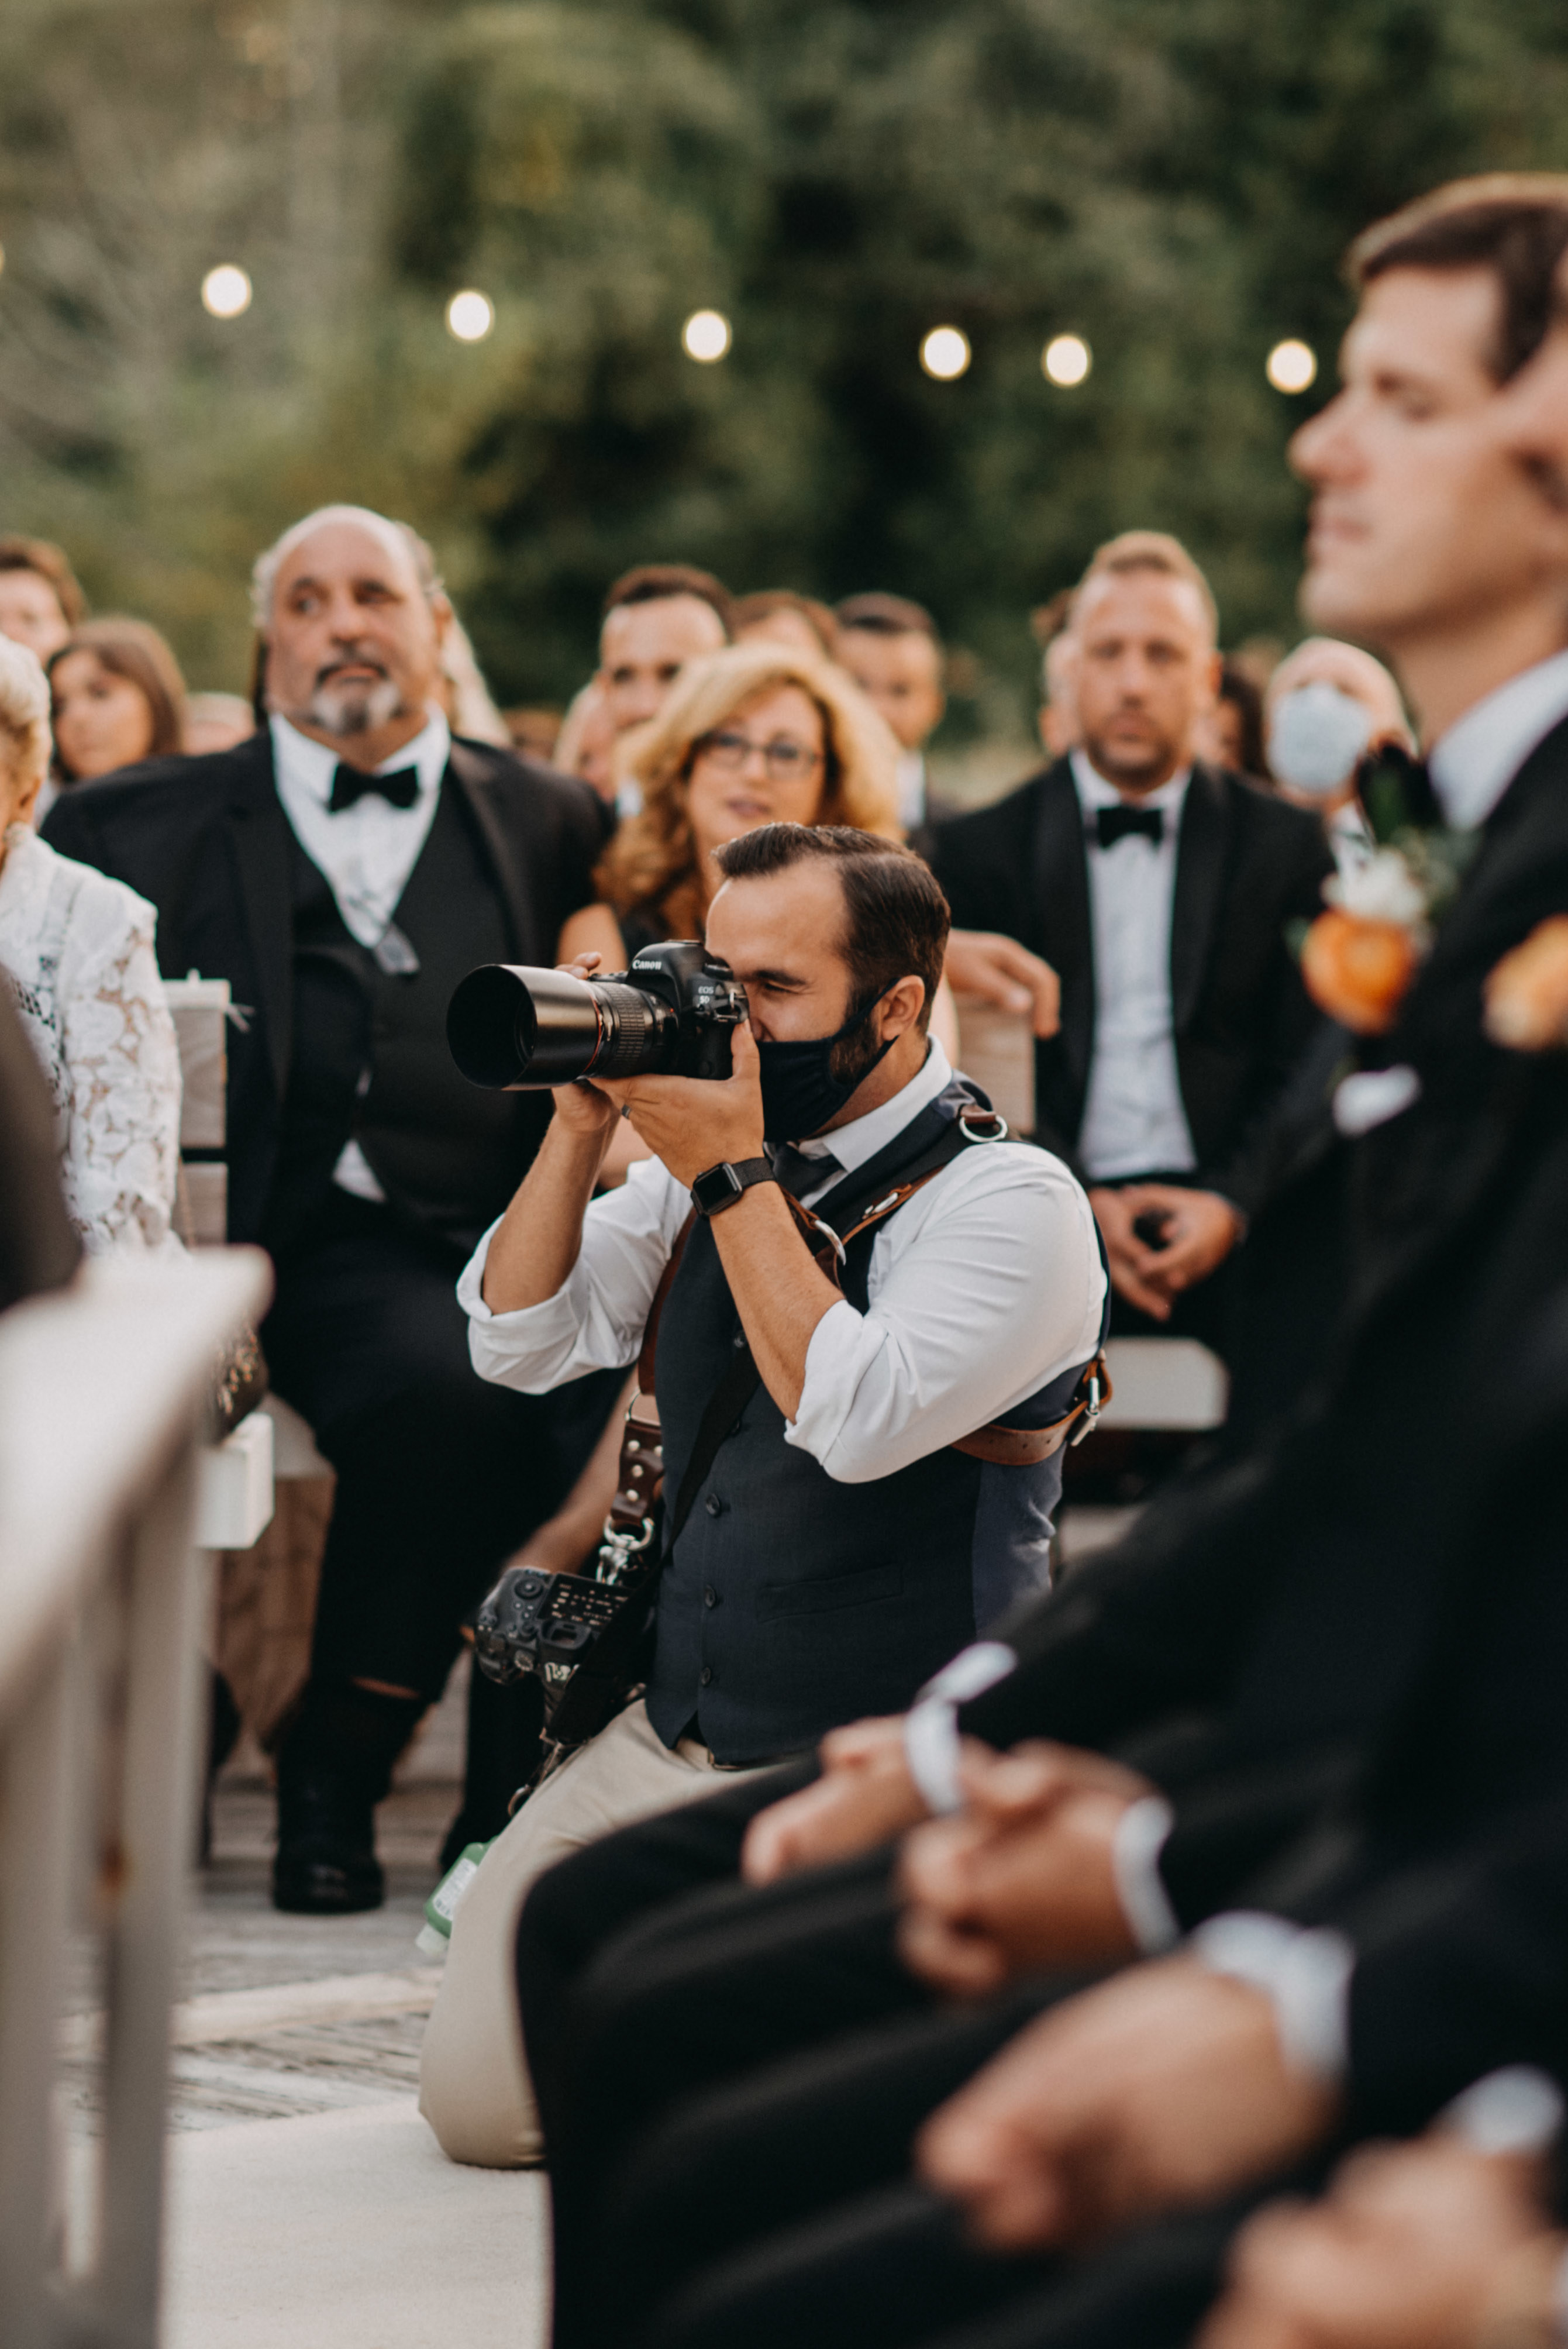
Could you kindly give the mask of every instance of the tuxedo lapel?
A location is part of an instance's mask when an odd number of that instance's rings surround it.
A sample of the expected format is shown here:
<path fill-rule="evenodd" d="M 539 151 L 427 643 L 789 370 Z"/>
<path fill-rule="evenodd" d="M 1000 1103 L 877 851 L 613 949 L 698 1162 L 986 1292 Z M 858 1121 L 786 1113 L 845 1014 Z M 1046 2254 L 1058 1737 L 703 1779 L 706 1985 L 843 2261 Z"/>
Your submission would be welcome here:
<path fill-rule="evenodd" d="M 1182 809 L 1176 864 L 1171 940 L 1171 967 L 1173 1033 L 1180 1038 L 1191 1022 L 1208 966 L 1223 894 L 1229 854 L 1231 823 L 1228 787 L 1222 777 L 1200 762 L 1193 766 Z"/>
<path fill-rule="evenodd" d="M 1037 892 L 1040 913 L 1042 952 L 1057 970 L 1061 985 L 1061 1036 L 1070 1071 L 1080 1094 L 1087 1086 L 1093 1041 L 1095 980 L 1084 819 L 1069 761 L 1062 760 L 1042 779 L 1036 836 Z"/>
<path fill-rule="evenodd" d="M 518 962 L 540 965 L 553 960 L 556 941 L 541 939 L 514 844 L 495 815 L 485 763 L 465 742 L 452 740 L 447 781 L 455 785 L 472 819 L 486 859 L 490 866 L 500 895 L 510 952 Z"/>
<path fill-rule="evenodd" d="M 292 1035 L 292 929 L 289 826 L 276 792 L 270 731 L 263 727 L 232 755 L 232 770 L 228 784 L 230 819 L 228 839 L 236 889 L 250 944 L 259 998 L 255 1009 L 260 1019 L 277 1094 L 281 1100 L 287 1084 Z"/>

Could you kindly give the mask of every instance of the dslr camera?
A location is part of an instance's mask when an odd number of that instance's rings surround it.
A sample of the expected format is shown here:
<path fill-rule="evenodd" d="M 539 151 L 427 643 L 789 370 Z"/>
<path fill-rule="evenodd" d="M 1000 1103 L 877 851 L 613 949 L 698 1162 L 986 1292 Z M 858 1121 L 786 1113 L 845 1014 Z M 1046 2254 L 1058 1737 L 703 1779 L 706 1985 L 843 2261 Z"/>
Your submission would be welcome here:
<path fill-rule="evenodd" d="M 731 1031 L 748 1016 L 745 991 L 727 966 L 695 940 L 655 945 L 638 954 L 626 972 L 589 979 L 543 968 L 490 965 L 476 969 L 460 981 L 449 1002 L 447 1027 L 449 1050 L 460 1072 L 473 1083 L 489 1089 L 541 1090 L 591 1077 L 615 1080 L 642 1075 L 675 1075 L 723 1081 L 731 1073 Z"/>

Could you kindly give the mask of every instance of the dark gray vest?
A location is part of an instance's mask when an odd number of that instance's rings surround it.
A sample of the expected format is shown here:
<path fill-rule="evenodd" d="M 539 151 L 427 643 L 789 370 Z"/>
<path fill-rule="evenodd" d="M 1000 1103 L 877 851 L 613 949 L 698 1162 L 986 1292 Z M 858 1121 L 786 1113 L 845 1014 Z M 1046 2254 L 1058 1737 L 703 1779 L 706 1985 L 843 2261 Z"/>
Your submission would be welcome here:
<path fill-rule="evenodd" d="M 809 1454 L 786 1443 L 784 1416 L 760 1384 L 718 1451 L 663 1572 L 657 1597 L 655 1657 L 646 1702 L 656 1733 L 670 1746 L 693 1724 L 721 1763 L 756 1763 L 809 1747 L 830 1728 L 858 1717 L 903 1711 L 923 1682 L 1016 1600 L 1048 1587 L 1052 1513 L 1061 1492 L 1061 1456 L 1026 1468 L 998 1468 L 946 1447 L 886 1476 L 861 1485 L 835 1482 Z M 656 1388 L 664 1436 L 666 1497 L 679 1493 L 701 1416 L 740 1340 L 740 1326 L 709 1226 L 697 1221 L 665 1302 L 658 1335 Z M 930 1148 L 934 1131 L 976 1091 L 956 1083 L 881 1155 L 819 1204 L 815 1212 L 840 1229 L 835 1211 L 870 1199 Z M 1011 1425 L 1046 1424 L 1067 1409 L 1080 1371 L 1075 1368 L 1006 1416 Z M 851 1247 L 845 1293 L 862 1310 L 872 1233 Z"/>
<path fill-rule="evenodd" d="M 425 843 L 397 909 L 397 926 L 415 949 L 419 968 L 411 975 L 387 974 L 345 926 L 326 880 L 291 833 L 294 1023 L 289 1079 L 283 1108 L 279 1158 L 264 1237 L 276 1253 L 303 1233 L 331 1188 L 333 1170 L 346 1143 L 355 1138 L 398 1216 L 466 1253 L 507 1203 L 527 1170 L 549 1118 L 550 1096 L 491 1092 L 466 1082 L 451 1060 L 446 1038 L 446 1009 L 458 981 L 480 962 L 508 959 L 508 937 L 500 894 L 460 797 L 448 777 Z"/>

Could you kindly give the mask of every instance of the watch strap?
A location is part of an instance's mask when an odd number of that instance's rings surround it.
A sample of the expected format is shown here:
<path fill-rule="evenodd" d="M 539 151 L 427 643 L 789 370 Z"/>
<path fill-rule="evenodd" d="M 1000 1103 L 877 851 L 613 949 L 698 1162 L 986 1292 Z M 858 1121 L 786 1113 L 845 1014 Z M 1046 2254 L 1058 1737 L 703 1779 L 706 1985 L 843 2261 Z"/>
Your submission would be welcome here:
<path fill-rule="evenodd" d="M 707 1219 L 735 1204 L 748 1189 L 758 1184 L 778 1180 L 769 1158 L 760 1156 L 736 1163 L 721 1162 L 701 1173 L 693 1184 L 691 1195 L 695 1210 Z"/>

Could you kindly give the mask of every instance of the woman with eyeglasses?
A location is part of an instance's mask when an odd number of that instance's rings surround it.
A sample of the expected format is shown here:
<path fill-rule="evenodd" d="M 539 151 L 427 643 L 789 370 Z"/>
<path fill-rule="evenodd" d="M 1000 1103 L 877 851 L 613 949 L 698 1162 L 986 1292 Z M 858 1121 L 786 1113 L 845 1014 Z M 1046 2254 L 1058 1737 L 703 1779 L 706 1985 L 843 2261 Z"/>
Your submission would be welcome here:
<path fill-rule="evenodd" d="M 562 932 L 562 958 L 598 951 L 605 970 L 622 968 L 641 947 L 663 939 L 701 936 L 717 878 L 712 854 L 726 843 L 767 823 L 842 824 L 897 839 L 896 742 L 872 706 L 841 670 L 781 644 L 734 646 L 689 663 L 634 750 L 626 770 L 642 790 L 643 807 L 620 826 L 595 874 L 604 903 L 578 913 Z"/>

